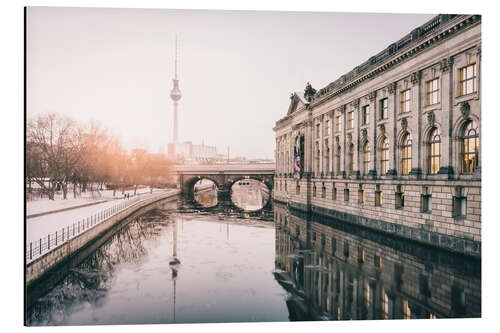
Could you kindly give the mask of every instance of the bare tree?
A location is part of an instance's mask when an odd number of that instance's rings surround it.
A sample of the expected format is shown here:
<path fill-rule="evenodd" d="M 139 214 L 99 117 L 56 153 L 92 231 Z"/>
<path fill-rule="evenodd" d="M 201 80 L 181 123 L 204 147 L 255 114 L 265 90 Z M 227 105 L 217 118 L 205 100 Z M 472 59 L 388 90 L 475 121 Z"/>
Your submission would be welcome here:
<path fill-rule="evenodd" d="M 54 195 L 57 184 L 61 184 L 63 188 L 64 198 L 66 198 L 67 190 L 67 184 L 71 177 L 74 167 L 78 160 L 78 137 L 76 124 L 70 118 L 61 116 L 54 114 L 47 114 L 43 115 L 39 115 L 36 119 L 28 121 L 27 128 L 27 162 L 27 169 L 28 181 L 36 182 L 48 195 L 50 200 L 54 200 Z"/>

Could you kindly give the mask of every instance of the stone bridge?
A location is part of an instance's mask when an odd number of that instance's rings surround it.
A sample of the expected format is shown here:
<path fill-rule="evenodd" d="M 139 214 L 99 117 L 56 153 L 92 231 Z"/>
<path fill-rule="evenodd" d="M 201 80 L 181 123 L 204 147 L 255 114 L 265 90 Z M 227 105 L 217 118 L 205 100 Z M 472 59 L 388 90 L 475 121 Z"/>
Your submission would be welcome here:
<path fill-rule="evenodd" d="M 172 168 L 172 173 L 178 176 L 179 185 L 182 193 L 192 195 L 195 183 L 201 179 L 208 179 L 213 181 L 216 185 L 220 195 L 229 195 L 233 184 L 238 181 L 244 179 L 254 179 L 262 182 L 268 187 L 270 192 L 272 191 L 274 182 L 275 163 L 262 163 L 260 164 L 225 164 L 203 165 L 179 165 Z"/>

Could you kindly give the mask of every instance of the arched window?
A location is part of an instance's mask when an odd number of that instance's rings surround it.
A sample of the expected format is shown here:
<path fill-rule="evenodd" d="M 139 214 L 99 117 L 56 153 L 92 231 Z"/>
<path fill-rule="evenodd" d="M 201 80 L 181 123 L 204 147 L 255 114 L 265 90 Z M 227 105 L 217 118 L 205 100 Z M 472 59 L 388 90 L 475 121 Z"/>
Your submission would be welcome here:
<path fill-rule="evenodd" d="M 428 172 L 431 174 L 437 174 L 440 168 L 441 148 L 441 141 L 439 132 L 437 128 L 435 128 L 429 133 L 428 152 Z"/>
<path fill-rule="evenodd" d="M 370 153 L 370 146 L 368 141 L 364 144 L 363 149 L 363 173 L 365 176 L 368 175 L 369 170 L 370 158 L 371 158 Z"/>
<path fill-rule="evenodd" d="M 462 173 L 471 173 L 475 171 L 478 165 L 479 141 L 479 135 L 477 126 L 474 121 L 471 120 L 465 124 L 464 129 L 462 133 Z"/>
<path fill-rule="evenodd" d="M 389 146 L 388 139 L 384 138 L 382 141 L 380 149 L 380 161 L 381 165 L 380 171 L 381 169 L 381 175 L 385 175 L 388 171 L 389 161 Z"/>
<path fill-rule="evenodd" d="M 409 133 L 408 133 L 406 134 L 405 134 L 402 141 L 401 150 L 401 174 L 406 175 L 410 173 L 412 166 L 412 142 L 411 137 Z"/>
<path fill-rule="evenodd" d="M 348 154 L 348 161 L 347 165 L 348 169 L 348 175 L 350 175 L 352 173 L 354 164 L 354 145 L 352 144 L 350 144 Z"/>

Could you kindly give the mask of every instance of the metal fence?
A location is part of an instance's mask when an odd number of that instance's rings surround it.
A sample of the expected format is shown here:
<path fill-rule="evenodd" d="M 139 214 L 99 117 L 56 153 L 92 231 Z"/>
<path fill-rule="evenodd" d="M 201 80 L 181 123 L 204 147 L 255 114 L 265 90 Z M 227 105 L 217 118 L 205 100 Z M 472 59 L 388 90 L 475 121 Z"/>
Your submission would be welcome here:
<path fill-rule="evenodd" d="M 102 210 L 85 218 L 79 220 L 44 237 L 27 244 L 26 253 L 26 259 L 28 263 L 48 252 L 58 247 L 66 242 L 100 223 L 109 217 L 119 212 L 140 200 L 146 199 L 137 197 L 127 200 L 108 208 Z"/>

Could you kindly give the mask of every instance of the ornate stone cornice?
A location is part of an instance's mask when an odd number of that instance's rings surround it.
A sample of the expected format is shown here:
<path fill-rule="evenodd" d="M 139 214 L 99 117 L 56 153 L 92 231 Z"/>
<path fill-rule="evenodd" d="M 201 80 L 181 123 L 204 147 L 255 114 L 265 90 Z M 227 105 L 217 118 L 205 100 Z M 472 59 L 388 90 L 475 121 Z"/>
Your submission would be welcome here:
<path fill-rule="evenodd" d="M 461 113 L 465 119 L 466 118 L 469 117 L 470 111 L 470 105 L 467 101 L 460 103 L 460 109 Z"/>
<path fill-rule="evenodd" d="M 408 126 L 408 122 L 407 118 L 402 118 L 400 124 L 401 122 L 401 126 L 403 130 L 406 130 Z"/>
<path fill-rule="evenodd" d="M 404 37 L 396 43 L 396 50 L 391 52 L 388 48 L 376 56 L 370 58 L 370 61 L 359 66 L 357 70 L 360 74 L 357 75 L 349 73 L 344 76 L 348 80 L 342 80 L 338 79 L 319 91 L 312 100 L 311 106 L 315 106 L 325 102 L 331 98 L 341 94 L 364 81 L 372 78 L 386 71 L 392 67 L 420 53 L 424 50 L 451 37 L 469 26 L 481 21 L 480 15 L 439 15 L 433 20 L 441 20 L 441 23 L 435 24 L 431 22 L 421 27 L 417 38 L 413 38 L 411 33 Z M 367 72 L 366 69 L 373 69 Z M 454 24 L 449 24 L 450 20 Z M 434 33 L 430 35 L 430 30 Z"/>
<path fill-rule="evenodd" d="M 452 57 L 448 57 L 443 59 L 440 61 L 440 70 L 444 73 L 448 72 L 452 67 L 453 63 L 453 59 Z"/>
<path fill-rule="evenodd" d="M 352 107 L 356 109 L 359 107 L 360 103 L 360 99 L 358 98 L 354 99 L 351 103 Z"/>
<path fill-rule="evenodd" d="M 394 94 L 396 93 L 396 89 L 397 85 L 396 82 L 394 82 L 390 83 L 387 87 L 387 91 L 388 89 L 389 94 Z"/>
<path fill-rule="evenodd" d="M 432 110 L 428 112 L 427 116 L 427 120 L 430 127 L 433 127 L 435 122 L 435 115 L 433 111 Z"/>
<path fill-rule="evenodd" d="M 418 71 L 411 74 L 411 81 L 413 85 L 416 85 L 420 83 L 421 77 L 421 73 L 422 75 L 421 71 Z"/>

